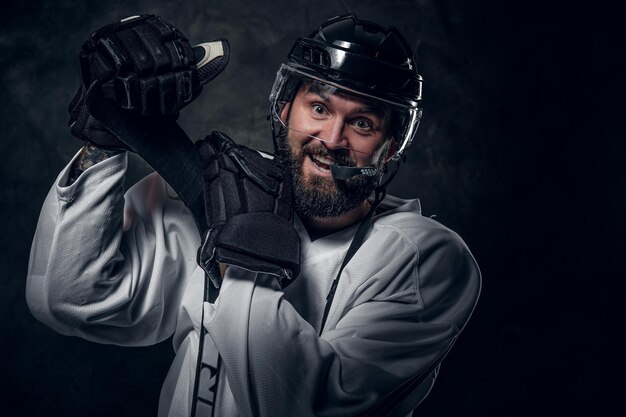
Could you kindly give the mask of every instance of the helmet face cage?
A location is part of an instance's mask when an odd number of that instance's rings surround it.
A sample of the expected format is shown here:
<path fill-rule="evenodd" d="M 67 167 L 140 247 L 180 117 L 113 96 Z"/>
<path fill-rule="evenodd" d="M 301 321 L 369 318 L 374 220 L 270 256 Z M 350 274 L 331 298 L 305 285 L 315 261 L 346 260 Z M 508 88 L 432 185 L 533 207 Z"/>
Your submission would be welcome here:
<path fill-rule="evenodd" d="M 361 101 L 373 103 L 388 110 L 389 118 L 389 124 L 387 135 L 393 138 L 398 144 L 397 150 L 392 158 L 398 160 L 412 141 L 420 121 L 422 111 L 420 107 L 402 102 L 393 101 L 386 97 L 377 97 L 368 92 L 359 91 L 325 78 L 303 66 L 294 63 L 282 64 L 277 74 L 270 96 L 270 118 L 272 125 L 272 131 L 275 132 L 277 124 L 287 129 L 294 130 L 325 142 L 327 139 L 311 135 L 304 130 L 299 130 L 297 126 L 291 126 L 280 117 L 285 106 L 293 101 L 302 83 L 314 83 L 327 92 L 333 94 L 337 93 L 355 98 Z M 358 143 L 349 143 L 349 149 L 358 152 L 362 152 Z"/>

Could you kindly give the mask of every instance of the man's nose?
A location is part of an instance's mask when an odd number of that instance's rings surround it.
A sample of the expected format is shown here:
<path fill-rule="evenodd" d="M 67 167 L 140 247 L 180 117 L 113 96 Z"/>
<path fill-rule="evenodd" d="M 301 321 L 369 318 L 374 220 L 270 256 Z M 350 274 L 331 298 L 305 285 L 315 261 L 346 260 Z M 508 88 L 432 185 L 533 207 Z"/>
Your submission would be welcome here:
<path fill-rule="evenodd" d="M 332 150 L 337 149 L 344 148 L 348 148 L 348 142 L 347 138 L 345 134 L 345 124 L 344 120 L 340 118 L 336 118 L 328 122 L 323 137 L 326 147 Z"/>

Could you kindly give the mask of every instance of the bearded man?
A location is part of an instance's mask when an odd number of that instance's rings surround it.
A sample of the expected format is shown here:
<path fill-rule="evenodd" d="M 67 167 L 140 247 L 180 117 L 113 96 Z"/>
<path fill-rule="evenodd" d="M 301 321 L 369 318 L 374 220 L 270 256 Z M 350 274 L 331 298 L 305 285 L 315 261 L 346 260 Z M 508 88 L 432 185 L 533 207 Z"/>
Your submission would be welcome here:
<path fill-rule="evenodd" d="M 156 16 L 131 17 L 93 33 L 81 52 L 83 83 L 70 109 L 72 134 L 87 142 L 59 176 L 44 203 L 32 248 L 27 287 L 28 306 L 39 320 L 61 333 L 124 346 L 145 346 L 173 337 L 176 355 L 162 388 L 159 416 L 295 416 L 410 415 L 432 387 L 441 363 L 469 319 L 480 293 L 480 272 L 468 248 L 456 233 L 420 213 L 419 201 L 387 197 L 385 190 L 415 135 L 422 112 L 422 81 L 407 43 L 398 31 L 347 14 L 329 20 L 308 36 L 298 39 L 278 72 L 270 97 L 270 115 L 276 155 L 264 155 L 239 145 L 223 133 L 215 132 L 195 144 L 201 173 L 183 168 L 151 174 L 124 193 L 123 185 L 129 149 L 157 162 L 172 156 L 138 149 L 133 139 L 155 134 L 154 147 L 169 139 L 153 126 L 172 126 L 174 115 L 200 93 L 198 86 L 211 80 L 227 65 L 229 49 L 224 39 L 193 48 L 178 30 Z M 198 216 L 179 173 L 183 171 L 202 197 L 204 216 Z"/>

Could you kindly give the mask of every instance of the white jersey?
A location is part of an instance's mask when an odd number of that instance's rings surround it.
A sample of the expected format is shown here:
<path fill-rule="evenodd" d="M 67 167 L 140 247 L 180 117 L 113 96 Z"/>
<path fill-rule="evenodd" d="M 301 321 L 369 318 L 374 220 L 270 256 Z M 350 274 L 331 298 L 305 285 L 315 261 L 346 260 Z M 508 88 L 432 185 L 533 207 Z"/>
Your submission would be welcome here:
<path fill-rule="evenodd" d="M 216 416 L 344 416 L 360 414 L 381 401 L 404 383 L 428 368 L 429 375 L 420 386 L 418 396 L 425 397 L 435 378 L 433 367 L 455 340 L 471 315 L 480 291 L 480 272 L 471 254 L 458 235 L 431 219 L 421 216 L 417 199 L 377 216 L 365 241 L 343 271 L 322 335 L 318 336 L 327 295 L 358 225 L 312 241 L 298 219 L 295 224 L 302 241 L 302 262 L 300 276 L 282 292 L 273 277 L 231 266 L 226 272 L 219 297 L 214 304 L 204 303 L 204 324 L 222 359 L 216 398 Z M 27 303 L 36 318 L 62 334 L 79 336 L 92 341 L 127 346 L 143 346 L 157 343 L 173 335 L 175 357 L 162 388 L 158 416 L 188 416 L 190 412 L 203 304 L 203 272 L 195 263 L 200 238 L 190 213 L 165 182 L 156 174 L 149 175 L 124 194 L 123 184 L 127 163 L 125 152 L 88 168 L 71 186 L 65 186 L 70 165 L 60 174 L 44 203 L 32 246 L 27 283 Z"/>

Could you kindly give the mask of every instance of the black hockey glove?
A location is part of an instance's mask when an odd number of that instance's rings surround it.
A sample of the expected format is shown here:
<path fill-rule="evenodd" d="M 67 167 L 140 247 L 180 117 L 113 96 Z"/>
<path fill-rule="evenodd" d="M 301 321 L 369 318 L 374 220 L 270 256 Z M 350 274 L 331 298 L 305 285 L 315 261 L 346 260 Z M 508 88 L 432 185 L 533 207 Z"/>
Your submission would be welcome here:
<path fill-rule="evenodd" d="M 143 15 L 125 19 L 120 22 L 108 25 L 94 32 L 82 46 L 79 58 L 83 82 L 69 107 L 71 132 L 82 140 L 89 140 L 104 147 L 119 147 L 129 149 L 89 114 L 88 105 L 93 94 L 100 94 L 111 101 L 115 106 L 141 116 L 165 116 L 176 117 L 177 113 L 199 95 L 203 86 L 214 78 L 226 67 L 229 57 L 229 45 L 225 39 L 201 44 L 193 48 L 187 38 L 176 28 L 159 17 L 152 15 Z"/>
<path fill-rule="evenodd" d="M 198 253 L 198 262 L 207 272 L 214 261 L 237 266 L 250 270 L 269 273 L 277 276 L 281 287 L 285 288 L 300 272 L 300 238 L 293 225 L 292 192 L 291 178 L 288 169 L 276 160 L 267 158 L 255 151 L 237 144 L 222 132 L 213 132 L 197 144 L 203 163 L 203 176 L 206 216 L 209 229 L 204 234 Z M 216 274 L 210 274 L 215 286 L 219 287 Z"/>
<path fill-rule="evenodd" d="M 131 150 L 125 143 L 112 134 L 109 130 L 90 114 L 86 101 L 87 89 L 81 84 L 68 109 L 70 116 L 69 125 L 71 134 L 82 140 L 91 142 L 102 148 L 109 149 L 120 149 Z"/>

